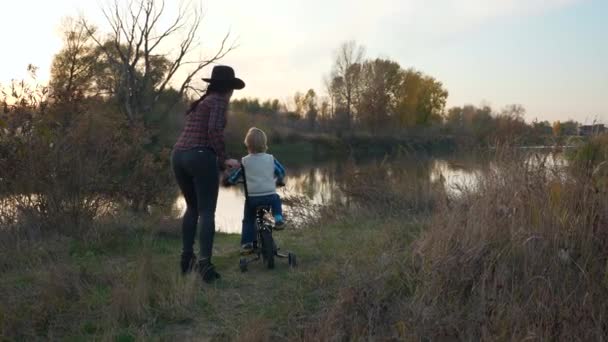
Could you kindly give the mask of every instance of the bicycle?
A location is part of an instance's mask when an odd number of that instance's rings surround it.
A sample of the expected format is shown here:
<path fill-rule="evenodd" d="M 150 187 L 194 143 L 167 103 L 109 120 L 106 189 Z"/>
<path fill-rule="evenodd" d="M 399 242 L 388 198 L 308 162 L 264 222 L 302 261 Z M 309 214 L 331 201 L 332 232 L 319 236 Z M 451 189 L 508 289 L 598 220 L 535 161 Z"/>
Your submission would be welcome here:
<path fill-rule="evenodd" d="M 289 267 L 293 268 L 297 266 L 297 259 L 295 253 L 290 252 L 284 253 L 279 252 L 280 248 L 276 244 L 272 235 L 272 232 L 274 228 L 274 222 L 269 218 L 270 214 L 270 206 L 262 206 L 256 208 L 256 217 L 255 224 L 257 239 L 254 243 L 253 253 L 249 254 L 255 256 L 252 258 L 248 258 L 244 256 L 240 258 L 239 265 L 241 272 L 246 272 L 250 263 L 257 261 L 261 259 L 268 269 L 273 269 L 275 265 L 275 257 L 282 258 L 287 258 Z"/>
<path fill-rule="evenodd" d="M 268 269 L 273 269 L 275 265 L 275 257 L 287 259 L 289 266 L 293 268 L 297 266 L 297 259 L 295 253 L 290 252 L 286 253 L 279 252 L 279 248 L 276 244 L 272 234 L 275 227 L 274 222 L 271 218 L 271 210 L 270 206 L 261 206 L 255 208 L 256 215 L 254 227 L 256 231 L 257 240 L 253 244 L 253 251 L 248 255 L 254 255 L 253 259 L 246 256 L 241 257 L 239 261 L 239 267 L 242 272 L 246 272 L 249 264 L 262 259 Z M 249 198 L 244 165 L 241 161 L 242 178 L 232 185 L 242 184 L 244 189 L 246 199 Z M 276 180 L 276 187 L 282 187 L 286 184 L 281 180 Z"/>

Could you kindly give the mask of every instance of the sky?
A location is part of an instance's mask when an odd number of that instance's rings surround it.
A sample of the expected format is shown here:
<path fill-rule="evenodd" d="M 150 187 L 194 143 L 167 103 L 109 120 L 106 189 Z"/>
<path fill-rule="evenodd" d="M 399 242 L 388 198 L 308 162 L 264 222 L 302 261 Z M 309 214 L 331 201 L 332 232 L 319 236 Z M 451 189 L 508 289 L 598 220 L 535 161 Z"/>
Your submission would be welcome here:
<path fill-rule="evenodd" d="M 284 101 L 292 97 L 295 92 L 314 88 L 319 94 L 324 92 L 323 79 L 330 71 L 336 50 L 343 41 L 354 40 L 366 47 L 366 56 L 370 58 L 383 57 L 397 61 L 404 67 L 412 67 L 439 79 L 449 92 L 448 106 L 488 104 L 497 109 L 509 104 L 521 104 L 527 109 L 526 120 L 561 120 L 574 119 L 587 124 L 595 120 L 608 122 L 608 3 L 604 0 L 275 0 L 202 0 L 205 18 L 199 33 L 201 48 L 195 55 L 204 56 L 212 53 L 225 33 L 230 31 L 239 46 L 221 62 L 234 67 L 238 75 L 246 81 L 247 87 L 234 95 L 240 97 L 277 98 Z M 107 0 L 0 0 L 0 30 L 3 44 L 0 50 L 0 84 L 23 78 L 29 62 L 40 67 L 39 78 L 43 81 L 48 79 L 52 58 L 61 48 L 60 27 L 63 17 L 81 15 L 104 30 L 104 19 L 100 12 Z M 176 5 L 170 5 L 167 14 L 173 13 Z M 208 75 L 211 69 L 203 71 L 202 77 Z"/>

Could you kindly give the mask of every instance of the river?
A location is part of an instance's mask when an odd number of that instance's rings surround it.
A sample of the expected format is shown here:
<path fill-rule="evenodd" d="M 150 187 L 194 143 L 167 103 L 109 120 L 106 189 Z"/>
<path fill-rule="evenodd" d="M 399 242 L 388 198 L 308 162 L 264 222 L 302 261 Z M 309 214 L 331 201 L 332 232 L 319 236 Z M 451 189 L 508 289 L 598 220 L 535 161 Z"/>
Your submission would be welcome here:
<path fill-rule="evenodd" d="M 481 152 L 455 153 L 438 155 L 416 154 L 385 159 L 377 158 L 366 158 L 360 159 L 348 158 L 302 162 L 291 156 L 280 157 L 287 170 L 286 187 L 278 189 L 278 193 L 284 198 L 293 196 L 304 197 L 313 204 L 322 206 L 336 201 L 347 202 L 349 197 L 342 191 L 352 171 L 363 171 L 367 168 L 375 167 L 374 170 L 385 170 L 378 173 L 377 177 L 395 177 L 397 172 L 403 172 L 409 180 L 424 182 L 441 182 L 449 195 L 457 196 L 463 187 L 475 187 L 479 175 L 495 166 L 493 152 L 487 151 Z M 243 214 L 244 192 L 241 186 L 220 188 L 216 214 L 216 231 L 227 233 L 240 233 Z M 529 161 L 539 160 L 534 156 L 540 156 L 540 160 L 547 157 L 546 161 L 550 163 L 566 163 L 561 155 L 551 155 L 548 150 L 528 151 Z M 185 202 L 180 194 L 173 202 L 173 216 L 182 217 L 185 211 Z M 10 201 L 3 201 L 0 214 L 9 216 L 15 214 Z M 286 220 L 297 219 L 289 217 L 289 207 L 286 206 Z"/>
<path fill-rule="evenodd" d="M 284 197 L 295 195 L 304 196 L 313 203 L 319 205 L 324 205 L 333 201 L 345 201 L 346 197 L 340 189 L 345 177 L 352 168 L 361 169 L 383 163 L 381 159 L 368 158 L 360 160 L 322 161 L 290 167 L 289 163 L 285 163 L 287 170 L 287 186 L 278 190 L 279 196 Z M 390 160 L 391 170 L 402 170 L 415 177 L 427 180 L 436 181 L 442 178 L 448 192 L 456 194 L 459 188 L 466 186 L 474 186 L 477 173 L 482 171 L 490 165 L 486 158 L 472 153 L 470 154 L 455 154 L 444 156 L 421 155 L 402 157 Z M 244 201 L 244 192 L 241 185 L 237 187 L 220 187 L 216 216 L 216 227 L 217 231 L 228 233 L 240 233 Z M 185 200 L 179 195 L 174 204 L 176 214 L 180 216 L 185 212 Z"/>

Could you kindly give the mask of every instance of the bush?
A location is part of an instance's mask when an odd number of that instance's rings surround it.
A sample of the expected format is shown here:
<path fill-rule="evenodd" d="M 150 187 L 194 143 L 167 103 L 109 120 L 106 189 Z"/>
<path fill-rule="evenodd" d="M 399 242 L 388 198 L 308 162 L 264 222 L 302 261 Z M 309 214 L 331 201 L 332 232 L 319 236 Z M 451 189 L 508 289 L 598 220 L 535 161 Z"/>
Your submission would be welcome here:
<path fill-rule="evenodd" d="M 3 171 L 0 190 L 0 202 L 8 204 L 0 210 L 0 224 L 5 226 L 19 222 L 21 227 L 36 231 L 55 230 L 70 234 L 89 226 L 95 217 L 112 211 L 125 202 L 137 210 L 146 210 L 149 205 L 165 203 L 175 189 L 169 165 L 169 152 L 166 148 L 157 153 L 147 150 L 147 134 L 144 130 L 128 126 L 121 116 L 92 109 L 70 116 L 67 126 L 57 123 L 52 106 L 42 112 L 40 108 L 28 109 L 25 121 L 17 109 L 9 114 L 7 124 L 9 128 L 0 132 L 0 167 Z"/>

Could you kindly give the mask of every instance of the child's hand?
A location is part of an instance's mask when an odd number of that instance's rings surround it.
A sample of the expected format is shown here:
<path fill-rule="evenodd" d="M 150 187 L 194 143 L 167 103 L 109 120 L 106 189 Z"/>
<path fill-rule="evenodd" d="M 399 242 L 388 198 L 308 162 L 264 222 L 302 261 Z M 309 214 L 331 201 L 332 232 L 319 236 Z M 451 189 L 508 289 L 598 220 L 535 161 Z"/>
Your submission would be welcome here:
<path fill-rule="evenodd" d="M 231 170 L 227 169 L 221 172 L 221 184 L 226 187 L 233 185 L 228 182 L 228 179 L 230 175 L 230 171 Z"/>
<path fill-rule="evenodd" d="M 227 160 L 226 160 L 224 164 L 225 164 L 227 170 L 232 170 L 232 169 L 240 167 L 240 162 L 234 159 L 229 159 Z"/>
<path fill-rule="evenodd" d="M 233 185 L 229 183 L 226 179 L 227 178 L 223 178 L 221 182 L 221 184 L 222 186 L 228 188 L 226 187 L 230 187 Z"/>

